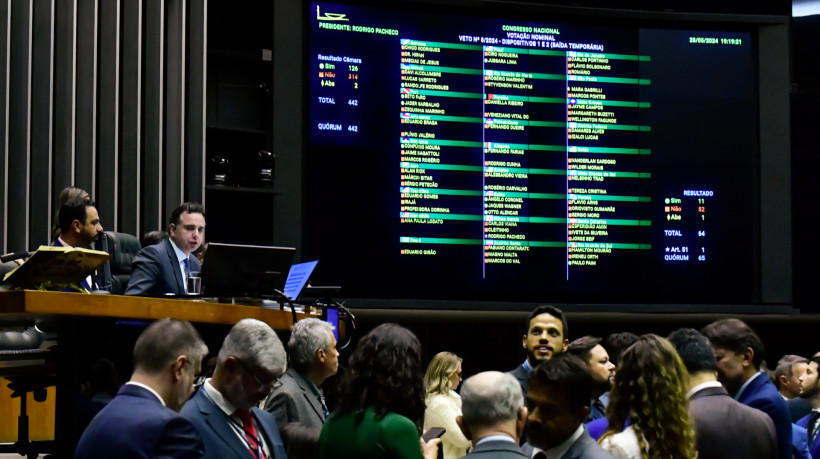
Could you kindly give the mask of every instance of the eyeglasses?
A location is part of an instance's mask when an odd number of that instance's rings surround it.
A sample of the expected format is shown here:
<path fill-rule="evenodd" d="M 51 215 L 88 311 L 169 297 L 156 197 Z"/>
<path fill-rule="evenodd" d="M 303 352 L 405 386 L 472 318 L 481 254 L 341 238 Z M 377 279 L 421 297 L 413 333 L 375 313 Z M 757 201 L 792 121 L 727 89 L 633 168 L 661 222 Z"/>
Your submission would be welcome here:
<path fill-rule="evenodd" d="M 234 356 L 234 358 L 240 365 L 244 369 L 246 373 L 250 375 L 256 385 L 261 388 L 270 391 L 278 380 L 278 378 L 274 378 L 270 383 L 264 383 L 251 371 L 247 365 L 243 363 L 240 359 Z"/>

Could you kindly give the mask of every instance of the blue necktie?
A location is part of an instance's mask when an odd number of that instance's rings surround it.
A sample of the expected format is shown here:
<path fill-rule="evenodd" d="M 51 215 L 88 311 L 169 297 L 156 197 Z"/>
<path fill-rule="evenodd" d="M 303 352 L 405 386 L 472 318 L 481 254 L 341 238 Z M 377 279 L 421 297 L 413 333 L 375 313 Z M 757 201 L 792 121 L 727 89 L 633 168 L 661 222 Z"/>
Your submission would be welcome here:
<path fill-rule="evenodd" d="M 185 277 L 183 280 L 183 289 L 186 293 L 187 291 L 187 282 L 190 272 L 190 263 L 188 258 L 186 256 L 186 258 L 182 260 L 182 261 L 184 268 Z"/>

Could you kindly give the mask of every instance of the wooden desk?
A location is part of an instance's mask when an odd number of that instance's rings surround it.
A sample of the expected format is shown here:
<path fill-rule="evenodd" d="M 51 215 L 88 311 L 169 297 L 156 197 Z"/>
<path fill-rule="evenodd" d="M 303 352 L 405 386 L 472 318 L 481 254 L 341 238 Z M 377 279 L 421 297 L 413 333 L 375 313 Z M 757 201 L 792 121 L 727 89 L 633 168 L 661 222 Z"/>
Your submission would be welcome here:
<path fill-rule="evenodd" d="M 223 324 L 234 324 L 243 318 L 253 318 L 263 321 L 276 330 L 289 330 L 292 326 L 292 317 L 290 311 L 234 304 L 205 302 L 201 300 L 175 299 L 112 295 L 104 295 L 43 291 L 20 290 L 0 292 L 0 311 L 3 315 L 0 319 L 14 320 L 35 317 L 53 318 L 86 317 L 125 319 L 154 320 L 167 317 L 198 323 Z M 298 313 L 296 318 L 318 317 L 318 313 L 313 315 Z"/>
<path fill-rule="evenodd" d="M 228 327 L 245 318 L 252 318 L 265 322 L 276 330 L 290 330 L 294 324 L 290 311 L 234 304 L 204 302 L 198 299 L 176 299 L 24 290 L 0 292 L 0 322 L 14 322 L 39 318 L 58 323 L 58 360 L 56 397 L 49 393 L 52 401 L 56 398 L 56 416 L 54 436 L 58 443 L 57 457 L 71 457 L 80 433 L 74 431 L 75 396 L 75 386 L 78 380 L 76 356 L 83 355 L 84 350 L 78 338 L 88 333 L 92 324 L 98 324 L 106 319 L 154 320 L 168 317 L 200 324 L 220 324 Z M 296 318 L 319 317 L 319 315 L 298 313 Z M 4 410 L 5 416 L 12 415 L 10 411 Z"/>

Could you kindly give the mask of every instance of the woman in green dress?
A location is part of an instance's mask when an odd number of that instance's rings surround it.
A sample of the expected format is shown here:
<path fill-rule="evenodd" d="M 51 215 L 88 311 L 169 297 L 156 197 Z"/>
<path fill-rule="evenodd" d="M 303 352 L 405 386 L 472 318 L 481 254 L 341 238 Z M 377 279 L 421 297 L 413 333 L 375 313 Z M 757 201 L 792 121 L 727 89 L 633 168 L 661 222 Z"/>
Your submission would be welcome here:
<path fill-rule="evenodd" d="M 420 439 L 417 425 L 423 416 L 425 405 L 421 345 L 413 333 L 397 324 L 384 324 L 375 328 L 361 339 L 356 349 L 349 359 L 349 365 L 342 382 L 340 408 L 325 422 L 319 441 L 320 459 L 435 459 L 440 441 L 436 439 L 426 443 Z"/>

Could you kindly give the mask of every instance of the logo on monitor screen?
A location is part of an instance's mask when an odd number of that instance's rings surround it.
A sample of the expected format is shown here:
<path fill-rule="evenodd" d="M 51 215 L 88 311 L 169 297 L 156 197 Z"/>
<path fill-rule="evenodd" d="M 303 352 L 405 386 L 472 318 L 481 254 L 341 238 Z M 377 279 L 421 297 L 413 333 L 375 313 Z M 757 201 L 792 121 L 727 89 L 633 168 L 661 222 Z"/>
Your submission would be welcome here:
<path fill-rule="evenodd" d="M 322 21 L 349 21 L 345 14 L 337 13 L 326 13 L 323 15 L 321 14 L 319 5 L 317 5 L 317 20 Z"/>

